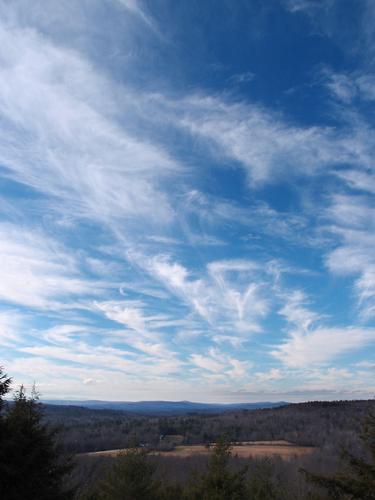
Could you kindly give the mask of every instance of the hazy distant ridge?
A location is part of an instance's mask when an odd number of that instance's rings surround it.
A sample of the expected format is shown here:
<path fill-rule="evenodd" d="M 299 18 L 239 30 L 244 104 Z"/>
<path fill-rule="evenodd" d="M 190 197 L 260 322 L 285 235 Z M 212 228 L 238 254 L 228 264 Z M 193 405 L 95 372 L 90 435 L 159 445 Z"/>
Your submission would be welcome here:
<path fill-rule="evenodd" d="M 272 408 L 289 404 L 285 402 L 266 402 L 244 403 L 225 404 L 207 403 L 201 403 L 186 401 L 150 401 L 128 402 L 119 402 L 92 400 L 44 400 L 43 403 L 64 406 L 78 406 L 93 409 L 102 409 L 119 410 L 128 412 L 152 414 L 175 414 L 191 412 L 195 412 L 210 413 L 227 411 L 245 409 L 253 410 L 261 408 Z"/>

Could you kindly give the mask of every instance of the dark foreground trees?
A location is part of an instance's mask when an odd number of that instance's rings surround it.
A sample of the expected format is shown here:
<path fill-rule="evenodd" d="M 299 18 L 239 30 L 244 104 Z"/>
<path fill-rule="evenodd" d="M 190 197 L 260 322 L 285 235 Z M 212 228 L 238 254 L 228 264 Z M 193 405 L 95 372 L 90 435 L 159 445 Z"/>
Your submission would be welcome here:
<path fill-rule="evenodd" d="M 155 467 L 148 461 L 144 452 L 135 448 L 127 451 L 118 458 L 116 463 L 108 474 L 106 478 L 99 487 L 98 498 L 101 500 L 118 500 L 127 499 L 138 500 L 147 499 L 152 500 L 157 498 L 157 494 L 160 486 L 153 478 Z"/>
<path fill-rule="evenodd" d="M 346 463 L 346 468 L 341 472 L 333 476 L 321 475 L 313 474 L 305 470 L 302 470 L 308 481 L 319 486 L 327 492 L 328 498 L 336 500 L 375 500 L 375 414 L 369 414 L 365 422 L 361 436 L 367 457 L 357 457 L 345 450 L 343 452 L 343 458 Z"/>
<path fill-rule="evenodd" d="M 23 386 L 16 393 L 13 404 L 6 409 L 3 398 L 10 390 L 10 381 L 0 369 L 0 468 L 0 498 L 4 500 L 57 500 L 71 498 L 71 494 L 63 489 L 63 478 L 70 470 L 70 465 L 62 460 L 55 446 L 54 437 L 55 433 L 42 423 L 42 415 L 36 392 L 34 390 L 31 397 L 27 397 Z"/>
<path fill-rule="evenodd" d="M 246 477 L 247 468 L 244 468 L 236 472 L 230 471 L 229 462 L 231 455 L 231 447 L 229 442 L 222 437 L 215 446 L 211 455 L 206 472 L 199 477 L 196 477 L 191 480 L 190 490 L 187 497 L 192 500 L 240 500 L 249 498 L 247 490 Z"/>
<path fill-rule="evenodd" d="M 231 447 L 229 442 L 221 438 L 213 448 L 206 470 L 200 473 L 195 472 L 186 485 L 170 484 L 165 481 L 155 480 L 155 464 L 147 453 L 139 449 L 129 449 L 119 457 L 105 479 L 99 483 L 96 492 L 87 497 L 87 500 L 271 500 L 282 497 L 277 497 L 267 471 L 256 471 L 249 479 L 247 466 L 235 471 L 230 465 Z"/>
<path fill-rule="evenodd" d="M 174 485 L 169 485 L 154 478 L 156 468 L 155 464 L 151 462 L 147 454 L 143 450 L 136 448 L 131 448 L 125 452 L 117 459 L 116 463 L 109 472 L 106 477 L 99 485 L 97 492 L 90 497 L 93 500 L 174 500 L 182 497 L 181 487 Z"/>

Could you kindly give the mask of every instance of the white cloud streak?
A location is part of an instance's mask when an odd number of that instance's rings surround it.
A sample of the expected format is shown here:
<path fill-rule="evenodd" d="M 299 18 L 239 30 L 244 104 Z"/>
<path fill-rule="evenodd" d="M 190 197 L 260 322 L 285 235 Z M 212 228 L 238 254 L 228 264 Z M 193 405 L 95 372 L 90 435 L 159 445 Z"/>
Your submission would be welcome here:
<path fill-rule="evenodd" d="M 18 226 L 3 222 L 0 226 L 0 267 L 1 271 L 0 290 L 0 297 L 3 301 L 38 308 L 59 308 L 59 299 L 63 298 L 67 301 L 85 295 L 94 295 L 99 292 L 98 284 L 91 282 L 83 277 L 76 262 L 67 251 L 54 241 L 46 237 L 40 232 L 34 232 L 28 229 L 23 229 Z"/>
<path fill-rule="evenodd" d="M 172 219 L 173 213 L 168 200 L 158 186 L 165 175 L 176 171 L 178 166 L 161 147 L 134 137 L 121 128 L 110 115 L 116 104 L 111 99 L 111 84 L 95 72 L 92 66 L 76 53 L 54 46 L 45 38 L 30 29 L 12 29 L 0 26 L 0 59 L 2 68 L 0 75 L 0 112 L 2 116 L 0 148 L 0 159 L 10 177 L 60 201 L 66 211 L 75 217 L 87 217 L 110 224 L 128 218 L 141 218 L 154 221 L 157 225 Z"/>
<path fill-rule="evenodd" d="M 375 134 L 359 124 L 338 130 L 331 127 L 302 127 L 294 125 L 281 115 L 255 105 L 229 101 L 224 99 L 196 95 L 183 100 L 177 105 L 183 108 L 181 124 L 193 134 L 206 140 L 211 147 L 211 154 L 224 160 L 225 158 L 237 161 L 246 171 L 251 185 L 279 180 L 286 171 L 291 175 L 309 176 L 319 174 L 336 165 L 347 164 L 365 166 L 372 165 L 374 154 L 373 146 L 367 141 Z"/>
<path fill-rule="evenodd" d="M 197 314 L 213 326 L 220 330 L 231 329 L 244 334 L 260 331 L 259 320 L 266 315 L 269 307 L 268 302 L 263 293 L 262 274 L 259 264 L 244 260 L 230 260 L 213 262 L 209 264 L 205 278 L 195 279 L 191 277 L 189 271 L 179 263 L 173 262 L 167 257 L 161 256 L 153 259 L 149 264 L 151 272 L 167 286 L 170 290 L 189 304 Z"/>
<path fill-rule="evenodd" d="M 327 265 L 331 272 L 344 276 L 360 276 L 355 280 L 354 289 L 358 299 L 359 309 L 363 318 L 369 319 L 375 316 L 375 258 L 373 250 L 375 243 L 374 231 L 375 227 L 375 210 L 371 198 L 364 196 L 337 196 L 333 198 L 327 215 L 334 225 L 332 229 L 342 242 L 327 256 Z"/>
<path fill-rule="evenodd" d="M 306 369 L 318 365 L 327 363 L 341 355 L 352 352 L 375 342 L 375 329 L 352 326 L 338 327 L 327 327 L 320 324 L 324 318 L 306 307 L 306 298 L 299 292 L 295 292 L 287 301 L 285 306 L 280 310 L 280 314 L 286 317 L 289 324 L 289 331 L 287 339 L 271 352 L 272 356 L 279 360 L 287 367 Z"/>

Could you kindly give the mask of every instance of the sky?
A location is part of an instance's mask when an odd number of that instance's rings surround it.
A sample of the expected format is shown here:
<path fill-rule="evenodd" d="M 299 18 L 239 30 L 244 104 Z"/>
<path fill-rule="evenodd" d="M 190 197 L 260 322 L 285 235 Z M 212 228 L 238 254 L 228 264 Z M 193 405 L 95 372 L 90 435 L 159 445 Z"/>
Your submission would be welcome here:
<path fill-rule="evenodd" d="M 375 390 L 375 1 L 363 0 L 0 0 L 0 363 L 16 384 L 36 385 L 44 399 L 181 400 L 216 402 L 283 401 L 373 398 Z"/>

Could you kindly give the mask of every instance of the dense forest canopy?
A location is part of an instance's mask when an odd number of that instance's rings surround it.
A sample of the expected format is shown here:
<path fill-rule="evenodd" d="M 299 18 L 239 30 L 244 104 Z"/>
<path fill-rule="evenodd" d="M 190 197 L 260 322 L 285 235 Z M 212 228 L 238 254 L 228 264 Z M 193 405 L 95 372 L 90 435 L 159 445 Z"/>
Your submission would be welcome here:
<path fill-rule="evenodd" d="M 48 422 L 60 427 L 59 440 L 65 451 L 77 453 L 127 447 L 130 442 L 148 443 L 152 448 L 159 444 L 161 434 L 183 435 L 185 444 L 193 444 L 211 442 L 224 434 L 234 441 L 278 440 L 283 439 L 302 445 L 308 445 L 320 447 L 337 445 L 352 442 L 359 430 L 363 419 L 370 409 L 375 409 L 375 400 L 357 401 L 313 402 L 294 404 L 272 409 L 246 410 L 216 414 L 189 414 L 164 417 L 149 415 L 136 416 L 125 412 L 110 410 L 94 410 L 80 407 L 44 405 L 45 418 Z"/>

